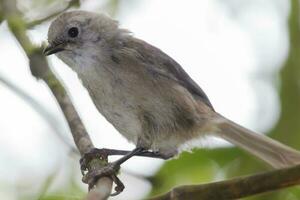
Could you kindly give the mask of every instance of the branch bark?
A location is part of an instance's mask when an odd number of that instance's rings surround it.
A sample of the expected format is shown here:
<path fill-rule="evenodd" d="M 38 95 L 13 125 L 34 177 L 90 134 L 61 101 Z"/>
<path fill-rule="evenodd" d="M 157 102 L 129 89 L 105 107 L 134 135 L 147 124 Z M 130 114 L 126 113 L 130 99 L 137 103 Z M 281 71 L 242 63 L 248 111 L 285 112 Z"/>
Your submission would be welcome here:
<path fill-rule="evenodd" d="M 160 196 L 154 197 L 149 200 L 178 200 L 182 199 L 197 200 L 218 200 L 235 199 L 242 198 L 266 192 L 280 189 L 300 184 L 300 164 L 292 167 L 275 170 L 250 176 L 235 178 L 230 180 L 211 183 L 198 185 L 192 185 L 180 186 L 173 189 L 167 193 Z"/>
<path fill-rule="evenodd" d="M 0 4 L 3 9 L 3 15 L 7 22 L 10 29 L 28 57 L 30 66 L 30 70 L 33 76 L 38 79 L 42 79 L 48 86 L 60 107 L 70 128 L 74 141 L 81 155 L 82 155 L 91 150 L 94 146 L 81 120 L 64 88 L 51 70 L 46 59 L 42 53 L 42 49 L 33 45 L 26 33 L 27 25 L 22 18 L 21 13 L 16 9 L 16 0 L 1 0 Z M 107 199 L 111 193 L 112 187 L 112 180 L 108 177 L 101 177 L 98 181 L 95 188 L 90 191 L 87 197 L 88 200 L 96 199 L 98 200 Z M 89 163 L 88 170 L 98 170 L 107 164 L 107 159 L 94 159 Z"/>

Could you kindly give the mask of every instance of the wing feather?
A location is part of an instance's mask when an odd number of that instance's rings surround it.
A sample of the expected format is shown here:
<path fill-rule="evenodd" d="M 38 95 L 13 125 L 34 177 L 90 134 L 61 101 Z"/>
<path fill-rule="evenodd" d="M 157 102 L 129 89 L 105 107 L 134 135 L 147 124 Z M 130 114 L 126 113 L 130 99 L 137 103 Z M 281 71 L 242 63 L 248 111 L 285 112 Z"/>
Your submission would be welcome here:
<path fill-rule="evenodd" d="M 148 70 L 149 70 L 159 75 L 166 77 L 175 81 L 182 86 L 188 90 L 194 97 L 194 98 L 202 101 L 211 108 L 214 109 L 210 101 L 207 96 L 204 92 L 197 84 L 185 71 L 178 63 L 169 56 L 159 49 L 141 40 L 134 38 L 129 39 L 124 45 L 128 48 L 133 49 L 137 52 L 141 60 L 147 64 L 144 66 L 149 66 Z"/>

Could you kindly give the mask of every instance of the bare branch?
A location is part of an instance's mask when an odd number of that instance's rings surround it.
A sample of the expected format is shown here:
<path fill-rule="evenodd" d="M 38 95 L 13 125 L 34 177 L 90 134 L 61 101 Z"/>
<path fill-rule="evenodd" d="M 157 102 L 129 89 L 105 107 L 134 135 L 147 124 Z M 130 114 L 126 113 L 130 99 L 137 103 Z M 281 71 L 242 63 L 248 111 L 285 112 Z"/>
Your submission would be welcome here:
<path fill-rule="evenodd" d="M 68 2 L 66 7 L 59 11 L 57 11 L 43 18 L 36 20 L 27 23 L 27 28 L 33 28 L 35 26 L 39 25 L 44 22 L 49 20 L 55 17 L 61 13 L 67 10 L 72 7 L 78 7 L 80 5 L 80 1 L 78 0 L 72 0 Z"/>
<path fill-rule="evenodd" d="M 174 188 L 166 194 L 152 198 L 150 200 L 174 200 L 185 199 L 194 200 L 198 199 L 205 200 L 216 200 L 235 199 L 242 198 L 257 194 L 280 189 L 300 184 L 300 164 L 292 167 L 275 170 L 254 175 L 250 176 L 235 178 L 230 180 L 211 183 L 198 185 L 191 185 L 181 186 Z"/>
<path fill-rule="evenodd" d="M 42 49 L 37 47 L 33 45 L 26 33 L 26 23 L 24 22 L 20 13 L 17 9 L 15 0 L 1 0 L 0 2 L 3 9 L 4 18 L 7 20 L 9 28 L 14 35 L 25 52 L 29 60 L 30 64 L 30 68 L 32 75 L 38 79 L 42 79 L 48 86 L 55 97 L 65 117 L 71 131 L 74 140 L 76 145 L 79 150 L 81 155 L 90 151 L 94 147 L 92 142 L 80 118 L 73 105 L 64 88 L 58 80 L 50 69 L 46 59 L 45 58 L 42 53 Z M 92 194 L 93 198 L 96 194 L 97 199 L 107 199 L 111 192 L 112 188 L 112 180 L 107 177 L 103 177 L 98 180 L 95 188 L 92 190 L 88 196 L 88 200 Z M 89 163 L 88 170 L 100 169 L 107 164 L 107 159 L 94 159 Z"/>

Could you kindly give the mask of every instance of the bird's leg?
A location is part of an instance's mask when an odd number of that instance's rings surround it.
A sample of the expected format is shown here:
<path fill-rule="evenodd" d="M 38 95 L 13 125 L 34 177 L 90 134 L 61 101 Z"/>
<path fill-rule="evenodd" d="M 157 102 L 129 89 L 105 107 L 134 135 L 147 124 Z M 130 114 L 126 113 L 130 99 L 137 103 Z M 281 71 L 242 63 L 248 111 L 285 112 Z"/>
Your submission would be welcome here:
<path fill-rule="evenodd" d="M 84 154 L 80 160 L 81 171 L 84 176 L 84 171 L 88 170 L 87 169 L 87 164 L 91 159 L 96 158 L 107 158 L 108 156 L 117 155 L 122 155 L 124 156 L 131 153 L 133 151 L 124 150 L 120 150 L 103 148 L 101 149 L 94 148 L 89 152 Z M 145 150 L 141 150 L 143 151 L 138 152 L 137 151 L 135 155 L 132 156 L 138 156 L 154 158 L 165 159 L 171 158 L 156 152 L 149 151 Z"/>
<path fill-rule="evenodd" d="M 122 155 L 124 156 L 132 152 L 132 151 L 123 150 L 109 149 L 104 148 L 100 149 L 94 148 L 89 152 L 84 154 L 82 158 L 80 160 L 81 170 L 84 176 L 84 173 L 83 173 L 87 168 L 86 164 L 92 159 L 95 158 L 107 158 L 108 156 L 117 155 Z M 170 157 L 163 155 L 158 152 L 154 152 L 146 150 L 142 150 L 142 151 L 136 153 L 134 156 L 150 157 L 153 158 L 166 159 L 170 158 Z"/>
<path fill-rule="evenodd" d="M 89 189 L 93 188 L 96 182 L 99 178 L 104 176 L 108 176 L 112 178 L 116 185 L 115 190 L 116 192 L 111 195 L 116 195 L 122 192 L 124 188 L 123 184 L 116 175 L 116 174 L 120 168 L 120 165 L 132 157 L 144 151 L 144 149 L 139 147 L 138 147 L 133 150 L 129 152 L 119 159 L 111 163 L 109 163 L 105 166 L 99 170 L 90 171 L 86 174 L 83 173 L 83 181 L 89 185 Z M 83 157 L 80 161 L 81 167 L 82 172 L 83 172 L 87 169 L 87 165 L 91 159 L 95 158 L 100 157 L 107 159 L 108 154 L 109 155 L 117 155 L 114 153 L 125 153 L 124 151 L 116 150 L 101 149 L 97 150 L 93 150 L 90 152 L 84 155 Z M 94 152 L 93 151 L 96 151 L 96 153 Z"/>

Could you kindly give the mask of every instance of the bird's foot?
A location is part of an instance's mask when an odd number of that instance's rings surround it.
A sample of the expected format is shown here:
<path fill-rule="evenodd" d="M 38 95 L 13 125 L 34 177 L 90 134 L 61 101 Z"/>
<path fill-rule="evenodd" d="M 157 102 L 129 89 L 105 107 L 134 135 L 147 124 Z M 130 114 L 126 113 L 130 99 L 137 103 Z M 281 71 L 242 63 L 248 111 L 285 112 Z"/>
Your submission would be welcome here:
<path fill-rule="evenodd" d="M 114 196 L 120 194 L 124 189 L 125 188 L 123 183 L 121 181 L 117 176 L 116 174 L 117 174 L 120 168 L 120 166 L 118 163 L 112 162 L 113 163 L 108 163 L 107 165 L 100 169 L 94 170 L 88 172 L 84 175 L 82 181 L 87 184 L 88 184 L 90 190 L 94 187 L 99 178 L 104 177 L 110 177 L 116 185 L 115 189 L 115 193 L 111 194 L 111 196 Z"/>
<path fill-rule="evenodd" d="M 111 194 L 111 196 L 113 196 L 117 195 L 123 191 L 125 187 L 124 186 L 124 185 L 116 175 L 120 168 L 120 164 L 119 164 L 115 162 L 109 163 L 101 169 L 93 170 L 88 169 L 88 164 L 91 160 L 96 159 L 106 160 L 107 161 L 109 155 L 114 155 L 114 151 L 118 151 L 119 150 L 105 149 L 98 149 L 94 148 L 89 152 L 84 154 L 82 158 L 80 160 L 81 171 L 83 176 L 82 180 L 83 182 L 88 184 L 89 188 L 89 190 L 93 188 L 95 185 L 98 179 L 105 176 L 111 178 L 116 185 L 115 189 L 115 193 Z M 85 172 L 88 171 L 87 173 Z"/>
<path fill-rule="evenodd" d="M 161 154 L 157 152 L 150 152 L 142 148 L 138 147 L 131 151 L 118 150 L 112 149 L 98 149 L 94 148 L 89 152 L 84 154 L 80 160 L 81 170 L 83 177 L 83 181 L 89 185 L 89 189 L 93 188 L 99 178 L 104 176 L 111 177 L 116 185 L 115 190 L 116 192 L 111 195 L 116 195 L 122 192 L 124 188 L 123 184 L 117 176 L 116 173 L 120 170 L 120 165 L 126 161 L 133 156 L 141 156 L 157 158 L 167 159 L 172 156 Z M 114 162 L 106 164 L 103 168 L 95 170 L 89 168 L 89 164 L 91 160 L 95 159 L 99 159 L 107 161 L 109 155 L 125 155 Z M 89 171 L 86 173 L 84 172 Z"/>
<path fill-rule="evenodd" d="M 83 176 L 85 175 L 85 171 L 89 170 L 88 169 L 88 164 L 91 160 L 96 158 L 97 159 L 106 160 L 108 159 L 109 151 L 108 153 L 107 149 L 101 149 L 93 148 L 92 150 L 86 153 L 81 157 L 80 162 L 81 172 Z"/>

